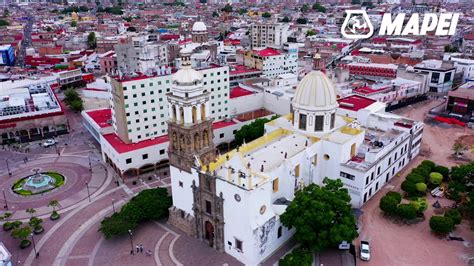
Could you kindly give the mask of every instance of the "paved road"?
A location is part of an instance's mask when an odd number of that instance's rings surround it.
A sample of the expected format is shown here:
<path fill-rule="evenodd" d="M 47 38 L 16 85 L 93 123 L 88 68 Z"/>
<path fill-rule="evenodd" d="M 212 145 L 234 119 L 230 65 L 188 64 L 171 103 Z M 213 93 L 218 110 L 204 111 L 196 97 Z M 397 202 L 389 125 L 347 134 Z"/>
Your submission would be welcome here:
<path fill-rule="evenodd" d="M 27 48 L 32 45 L 30 44 L 32 43 L 31 36 L 32 25 L 33 25 L 35 18 L 33 14 L 29 12 L 26 12 L 28 19 L 24 29 L 24 33 L 22 45 L 18 55 L 16 59 L 16 65 L 22 67 L 24 67 L 25 61 L 24 61 L 26 54 L 26 48 Z"/>

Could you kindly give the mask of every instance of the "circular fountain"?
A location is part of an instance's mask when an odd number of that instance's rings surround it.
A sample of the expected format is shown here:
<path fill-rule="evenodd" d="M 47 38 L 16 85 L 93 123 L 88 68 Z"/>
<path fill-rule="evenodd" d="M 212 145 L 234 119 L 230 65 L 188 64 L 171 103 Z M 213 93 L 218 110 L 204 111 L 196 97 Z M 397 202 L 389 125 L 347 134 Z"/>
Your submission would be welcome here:
<path fill-rule="evenodd" d="M 31 195 L 38 194 L 49 191 L 57 187 L 61 186 L 64 182 L 64 177 L 57 173 L 49 173 L 51 172 L 43 173 L 40 168 L 36 168 L 32 170 L 34 174 L 23 178 L 17 181 L 12 188 L 13 191 L 18 194 L 28 196 L 26 195 Z"/>

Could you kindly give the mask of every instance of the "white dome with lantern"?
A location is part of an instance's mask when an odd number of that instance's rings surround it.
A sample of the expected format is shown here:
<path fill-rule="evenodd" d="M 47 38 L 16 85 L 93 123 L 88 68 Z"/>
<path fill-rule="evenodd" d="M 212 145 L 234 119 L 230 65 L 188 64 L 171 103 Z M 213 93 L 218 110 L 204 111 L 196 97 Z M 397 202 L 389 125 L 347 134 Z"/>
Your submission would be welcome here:
<path fill-rule="evenodd" d="M 205 24 L 203 24 L 205 23 L 201 21 L 197 21 L 193 24 L 192 31 L 195 32 L 206 32 L 207 30 L 207 28 Z"/>
<path fill-rule="evenodd" d="M 202 85 L 203 77 L 201 73 L 191 67 L 191 58 L 192 50 L 187 48 L 183 48 L 180 52 L 181 56 L 181 67 L 172 77 L 172 82 L 175 87 L 180 90 L 184 90 L 188 89 L 193 90 L 197 87 Z"/>
<path fill-rule="evenodd" d="M 333 130 L 335 126 L 336 114 L 336 110 L 338 106 L 336 89 L 333 84 L 324 73 L 319 70 L 313 70 L 304 77 L 300 82 L 297 88 L 292 102 L 293 112 L 293 123 L 295 128 L 310 133 L 327 133 Z"/>

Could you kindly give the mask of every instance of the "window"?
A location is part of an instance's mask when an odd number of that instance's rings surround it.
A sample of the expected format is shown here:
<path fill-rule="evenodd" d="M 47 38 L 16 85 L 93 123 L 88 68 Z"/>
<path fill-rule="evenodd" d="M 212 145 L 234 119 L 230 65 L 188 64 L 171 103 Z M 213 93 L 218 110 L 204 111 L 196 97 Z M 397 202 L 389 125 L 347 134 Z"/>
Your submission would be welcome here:
<path fill-rule="evenodd" d="M 161 155 L 165 154 L 165 150 L 163 149 L 162 148 L 159 152 L 160 156 Z"/>
<path fill-rule="evenodd" d="M 183 187 L 183 182 L 181 181 L 179 181 L 179 186 L 182 187 Z"/>
<path fill-rule="evenodd" d="M 272 183 L 273 191 L 273 192 L 277 192 L 279 189 L 279 178 L 275 178 Z"/>
<path fill-rule="evenodd" d="M 355 176 L 341 171 L 340 174 L 341 177 L 346 178 L 351 180 L 355 180 Z"/>
<path fill-rule="evenodd" d="M 381 170 L 381 169 L 380 165 L 377 170 L 377 175 L 379 175 Z"/>
<path fill-rule="evenodd" d="M 367 176 L 366 179 L 366 183 L 364 184 L 368 185 L 369 181 L 369 176 Z"/>
<path fill-rule="evenodd" d="M 143 154 L 142 157 L 143 160 L 148 159 L 148 154 Z"/>
<path fill-rule="evenodd" d="M 304 130 L 306 130 L 306 121 L 307 115 L 305 114 L 300 114 L 299 121 L 299 129 Z"/>
<path fill-rule="evenodd" d="M 132 163 L 132 159 L 131 158 L 127 158 L 126 160 L 126 164 L 128 164 Z"/>
<path fill-rule="evenodd" d="M 371 175 L 371 180 L 375 179 L 374 178 L 374 172 L 372 172 Z"/>
<path fill-rule="evenodd" d="M 295 168 L 295 177 L 299 177 L 300 175 L 300 165 L 297 165 Z"/>
<path fill-rule="evenodd" d="M 243 242 L 241 240 L 235 239 L 235 244 L 236 248 L 238 251 L 243 252 Z"/>
<path fill-rule="evenodd" d="M 277 233 L 277 238 L 280 238 L 282 235 L 282 226 L 279 226 Z"/>
<path fill-rule="evenodd" d="M 206 206 L 206 211 L 208 214 L 212 214 L 211 202 L 206 200 L 205 204 Z"/>
<path fill-rule="evenodd" d="M 224 138 L 224 133 L 221 133 L 220 136 L 220 138 Z"/>
<path fill-rule="evenodd" d="M 323 130 L 323 126 L 324 116 L 316 116 L 315 119 L 315 131 L 321 131 Z"/>

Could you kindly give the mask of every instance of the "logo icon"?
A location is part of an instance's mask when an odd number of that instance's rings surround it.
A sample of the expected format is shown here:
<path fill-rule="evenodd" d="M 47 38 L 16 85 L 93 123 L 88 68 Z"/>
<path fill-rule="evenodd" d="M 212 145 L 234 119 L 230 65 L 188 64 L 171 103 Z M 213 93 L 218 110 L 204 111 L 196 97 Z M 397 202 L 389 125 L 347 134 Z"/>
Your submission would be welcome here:
<path fill-rule="evenodd" d="M 365 10 L 346 10 L 346 17 L 341 28 L 341 33 L 345 38 L 352 39 L 363 39 L 371 37 L 373 33 L 374 29 L 372 24 Z"/>

